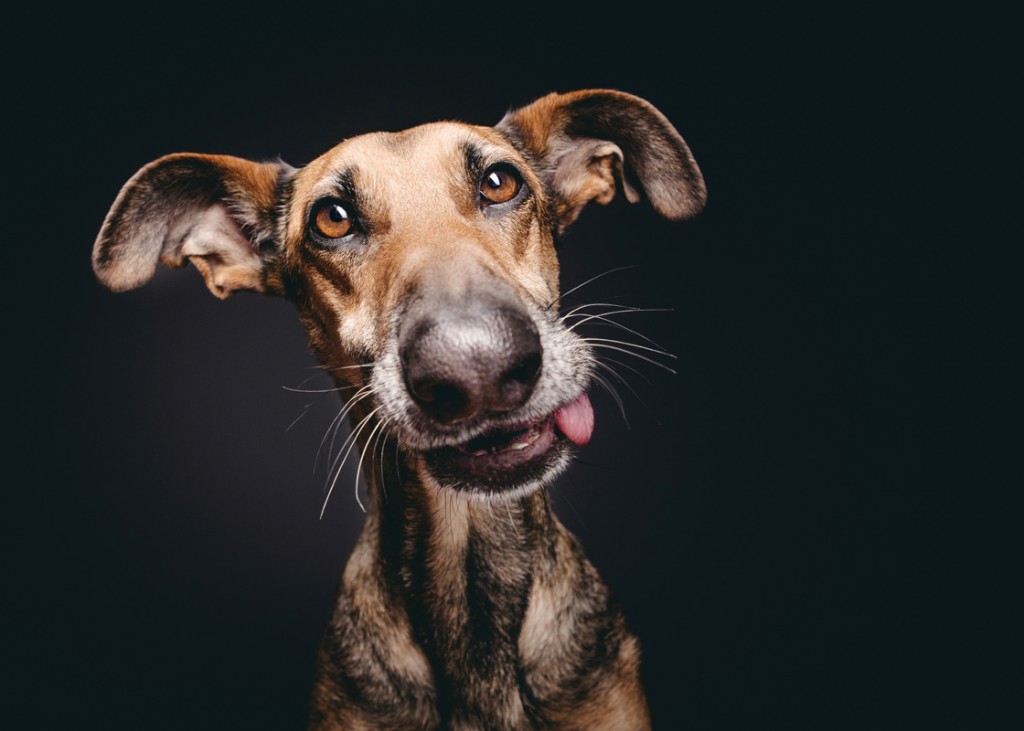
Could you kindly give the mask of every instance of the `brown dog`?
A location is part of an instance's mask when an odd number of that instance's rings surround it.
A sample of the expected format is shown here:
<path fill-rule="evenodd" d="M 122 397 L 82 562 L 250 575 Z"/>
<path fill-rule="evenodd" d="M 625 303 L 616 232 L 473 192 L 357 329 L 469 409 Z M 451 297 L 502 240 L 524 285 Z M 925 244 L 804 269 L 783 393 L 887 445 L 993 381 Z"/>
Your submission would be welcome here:
<path fill-rule="evenodd" d="M 94 245 L 93 262 L 98 279 L 116 292 L 140 286 L 152 276 L 159 261 L 173 267 L 193 262 L 216 297 L 247 289 L 287 297 L 296 304 L 316 356 L 350 397 L 347 408 L 370 495 L 365 526 L 345 571 L 334 615 L 321 644 L 309 726 L 318 729 L 648 729 L 647 703 L 638 676 L 638 645 L 574 537 L 557 521 L 544 488 L 567 464 L 572 445 L 589 441 L 594 417 L 585 392 L 595 360 L 590 346 L 557 315 L 559 281 L 554 242 L 589 200 L 607 204 L 619 187 L 631 202 L 645 195 L 658 213 L 676 220 L 695 216 L 705 201 L 704 182 L 687 146 L 664 116 L 644 100 L 616 91 L 592 90 L 546 96 L 489 127 L 437 122 L 398 133 L 367 134 L 343 142 L 302 169 L 215 155 L 174 154 L 145 166 L 121 190 Z"/>

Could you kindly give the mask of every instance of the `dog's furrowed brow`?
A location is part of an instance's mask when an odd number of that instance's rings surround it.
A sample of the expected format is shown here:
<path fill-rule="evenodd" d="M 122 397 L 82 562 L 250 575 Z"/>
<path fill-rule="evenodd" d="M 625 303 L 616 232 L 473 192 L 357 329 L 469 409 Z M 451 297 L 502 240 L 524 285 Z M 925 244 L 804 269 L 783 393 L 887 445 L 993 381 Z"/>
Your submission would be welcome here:
<path fill-rule="evenodd" d="M 356 218 L 367 233 L 378 235 L 388 232 L 391 224 L 388 208 L 373 198 L 372 191 L 367 189 L 365 178 L 371 171 L 355 163 L 350 163 L 330 173 L 316 186 L 314 195 L 309 199 L 304 216 L 308 223 L 316 202 L 326 199 L 336 199 L 342 202 L 347 210 Z"/>
<path fill-rule="evenodd" d="M 484 152 L 480 145 L 472 141 L 466 141 L 463 145 L 463 152 L 467 170 L 470 180 L 474 182 L 480 180 L 483 176 L 486 165 Z"/>
<path fill-rule="evenodd" d="M 488 140 L 482 140 L 471 139 L 463 142 L 462 147 L 466 168 L 473 182 L 478 182 L 488 168 L 496 164 L 510 164 L 520 168 L 523 164 L 518 153 L 509 146 L 495 143 Z"/>
<path fill-rule="evenodd" d="M 335 193 L 338 197 L 354 206 L 359 207 L 359 193 L 355 182 L 358 174 L 358 169 L 353 166 L 349 166 L 335 173 L 333 177 L 333 182 Z"/>
<path fill-rule="evenodd" d="M 312 183 L 306 195 L 304 215 L 308 216 L 314 203 L 327 198 L 335 198 L 343 201 L 352 206 L 356 206 L 366 201 L 362 201 L 358 183 L 360 168 L 354 164 L 347 164 L 334 170 L 328 170 L 321 173 L 319 179 Z"/>

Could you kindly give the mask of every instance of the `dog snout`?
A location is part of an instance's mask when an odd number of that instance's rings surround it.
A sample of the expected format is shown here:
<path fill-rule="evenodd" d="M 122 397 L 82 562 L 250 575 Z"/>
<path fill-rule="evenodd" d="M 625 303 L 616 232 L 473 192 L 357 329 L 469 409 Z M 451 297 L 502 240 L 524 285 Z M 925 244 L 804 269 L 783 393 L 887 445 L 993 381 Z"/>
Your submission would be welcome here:
<path fill-rule="evenodd" d="M 406 389 L 420 410 L 436 422 L 449 425 L 479 417 L 512 411 L 526 403 L 532 393 L 542 367 L 542 347 L 537 330 L 528 314 L 506 306 L 485 308 L 470 306 L 449 306 L 424 315 L 409 329 L 400 346 Z"/>

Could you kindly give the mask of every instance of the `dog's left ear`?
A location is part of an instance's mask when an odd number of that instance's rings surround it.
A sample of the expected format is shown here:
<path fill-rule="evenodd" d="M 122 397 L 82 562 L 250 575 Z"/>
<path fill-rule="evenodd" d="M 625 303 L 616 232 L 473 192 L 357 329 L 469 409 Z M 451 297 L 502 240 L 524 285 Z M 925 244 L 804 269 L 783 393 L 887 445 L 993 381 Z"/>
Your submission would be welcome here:
<path fill-rule="evenodd" d="M 664 115 L 648 102 L 638 97 L 612 90 L 585 90 L 564 94 L 550 94 L 523 108 L 509 112 L 495 127 L 510 138 L 523 153 L 537 165 L 554 197 L 553 206 L 560 232 L 575 220 L 583 206 L 592 200 L 604 205 L 614 198 L 617 182 L 630 202 L 638 202 L 641 190 L 658 213 L 672 220 L 693 218 L 705 205 L 706 191 L 702 175 L 686 143 Z"/>

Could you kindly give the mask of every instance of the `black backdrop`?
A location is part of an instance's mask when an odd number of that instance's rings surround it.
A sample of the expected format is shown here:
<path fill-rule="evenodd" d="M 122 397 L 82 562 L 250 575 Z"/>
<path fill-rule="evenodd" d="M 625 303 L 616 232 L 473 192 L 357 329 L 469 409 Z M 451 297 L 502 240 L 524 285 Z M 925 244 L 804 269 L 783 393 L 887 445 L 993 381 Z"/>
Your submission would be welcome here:
<path fill-rule="evenodd" d="M 1001 117 L 989 105 L 1014 89 L 992 81 L 1006 58 L 983 26 L 958 18 L 715 14 L 685 8 L 672 20 L 636 6 L 610 14 L 582 7 L 564 14 L 492 7 L 431 12 L 280 11 L 279 16 L 184 14 L 180 8 L 149 8 L 150 19 L 60 13 L 14 16 L 9 32 L 29 42 L 8 59 L 12 218 L 7 295 L 8 410 L 2 725 L 8 728 L 301 728 L 314 650 L 361 518 L 346 476 L 320 521 L 325 474 L 316 449 L 338 406 L 335 396 L 287 390 L 323 387 L 290 304 L 249 294 L 215 301 L 194 271 L 163 271 L 144 289 L 113 296 L 92 279 L 88 253 L 103 217 L 123 181 L 147 161 L 173 151 L 217 152 L 303 164 L 346 136 L 449 118 L 488 124 L 543 93 L 593 87 L 619 88 L 649 99 L 677 125 L 704 170 L 710 195 L 706 213 L 690 224 L 664 223 L 644 204 L 589 208 L 561 246 L 564 289 L 618 266 L 570 299 L 673 309 L 627 322 L 675 354 L 673 375 L 637 360 L 620 389 L 629 426 L 605 393 L 594 391 L 598 432 L 553 491 L 561 514 L 613 588 L 643 645 L 647 686 L 657 728 L 959 726 L 995 715 L 995 703 L 1012 687 L 994 663 L 1004 650 L 996 624 L 1004 576 L 995 560 L 1008 541 L 989 521 L 1003 509 L 985 488 L 1001 479 L 987 455 L 990 383 L 974 366 L 996 367 L 1010 337 L 989 341 L 978 305 L 993 293 L 979 212 L 966 206 L 966 196 L 986 187 L 989 203 L 1008 199 L 979 172 L 978 162 L 999 154 Z"/>

